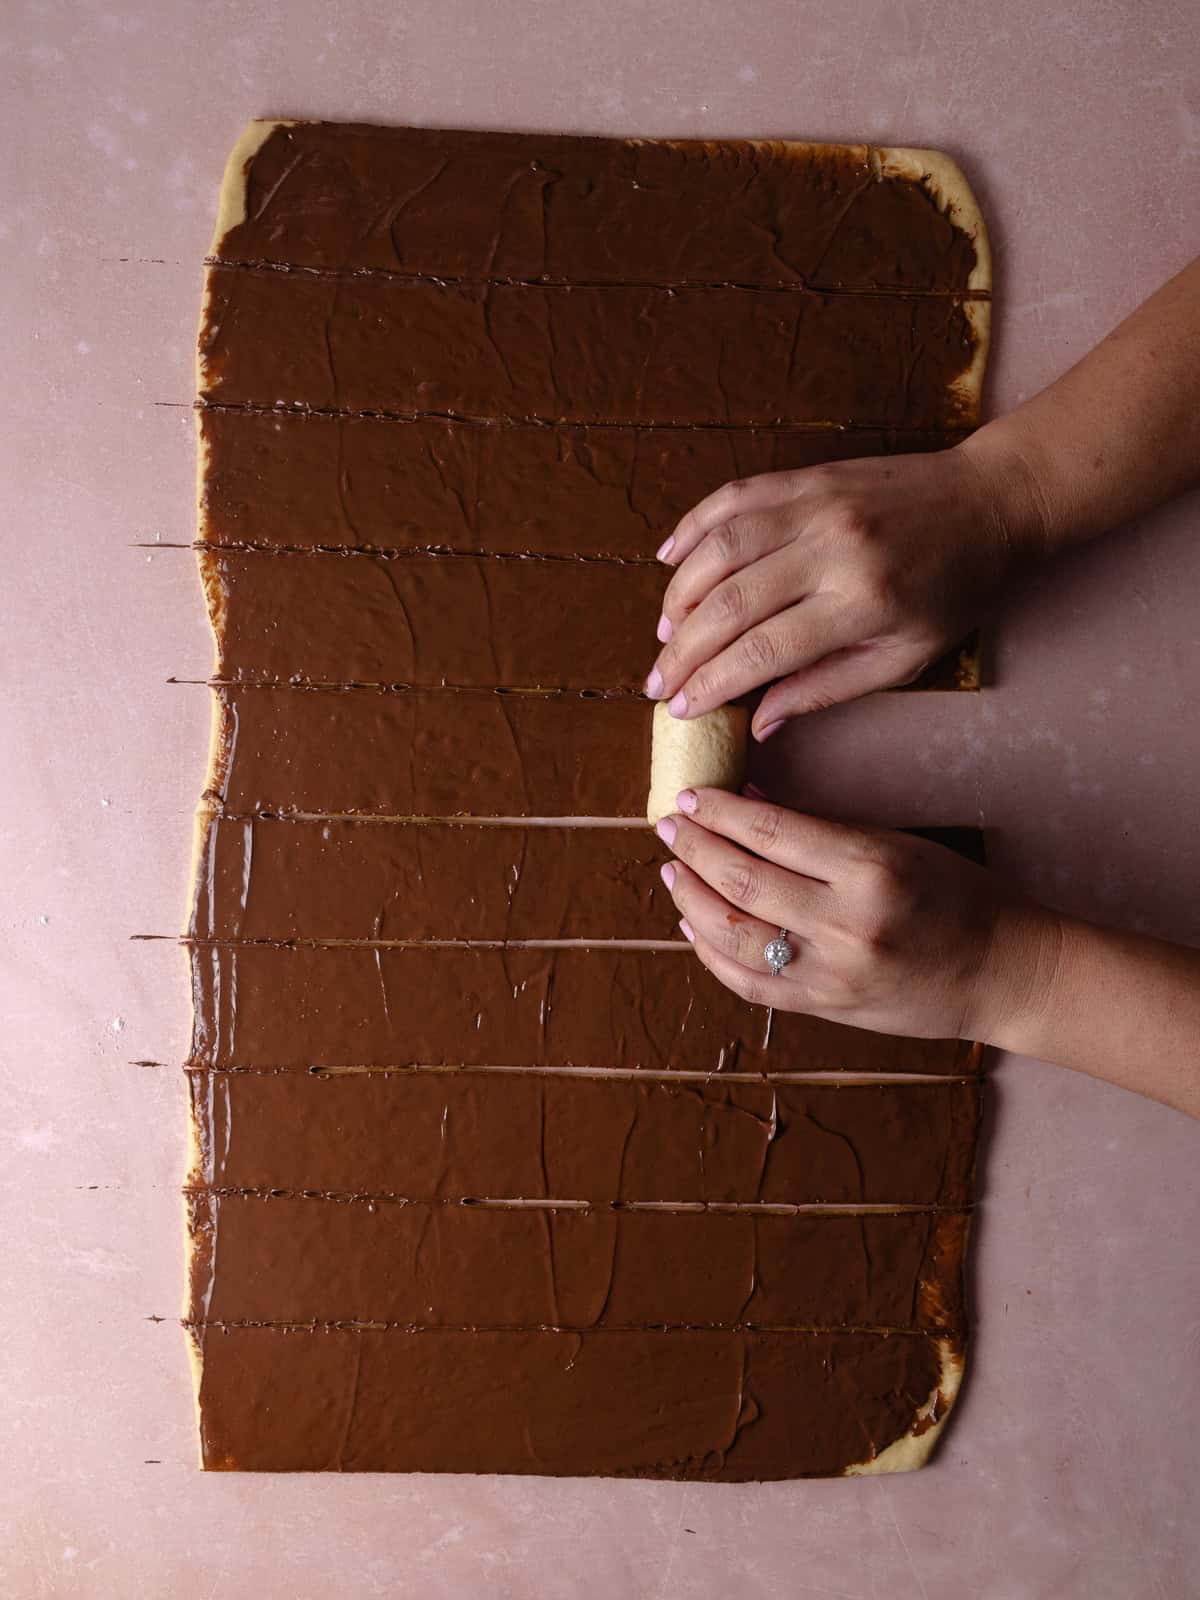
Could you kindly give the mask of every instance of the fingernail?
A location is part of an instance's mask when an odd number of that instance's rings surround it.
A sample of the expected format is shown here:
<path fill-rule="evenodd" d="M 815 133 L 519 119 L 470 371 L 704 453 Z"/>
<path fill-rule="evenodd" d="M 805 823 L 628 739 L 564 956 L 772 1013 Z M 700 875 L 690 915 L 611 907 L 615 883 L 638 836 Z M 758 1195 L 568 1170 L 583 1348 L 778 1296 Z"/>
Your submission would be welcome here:
<path fill-rule="evenodd" d="M 677 831 L 677 824 L 669 817 L 663 817 L 656 825 L 656 834 L 669 846 L 673 845 Z"/>
<path fill-rule="evenodd" d="M 669 642 L 673 634 L 673 627 L 668 617 L 664 613 L 659 619 L 656 630 L 656 635 L 659 641 L 663 643 Z"/>
<path fill-rule="evenodd" d="M 679 926 L 681 931 L 689 942 L 694 942 L 695 938 L 695 933 L 689 922 L 685 919 L 680 919 Z"/>
<path fill-rule="evenodd" d="M 663 692 L 663 679 L 661 673 L 657 667 L 652 669 L 646 681 L 645 689 L 647 696 L 653 699 L 659 699 Z"/>
<path fill-rule="evenodd" d="M 686 789 L 677 794 L 677 807 L 686 814 L 693 814 L 698 806 L 698 797 L 692 789 Z"/>
<path fill-rule="evenodd" d="M 784 725 L 783 718 L 770 723 L 764 727 L 756 731 L 755 736 L 759 743 L 764 742 L 771 737 Z"/>
<path fill-rule="evenodd" d="M 660 873 L 662 880 L 668 889 L 674 888 L 673 887 L 676 876 L 676 869 L 673 863 L 665 863 L 660 868 Z"/>
<path fill-rule="evenodd" d="M 663 561 L 667 560 L 673 549 L 675 544 L 675 537 L 672 535 L 666 539 L 656 552 L 656 559 Z"/>
<path fill-rule="evenodd" d="M 668 711 L 670 715 L 677 718 L 685 716 L 687 711 L 687 701 L 684 692 L 680 691 L 668 702 Z"/>

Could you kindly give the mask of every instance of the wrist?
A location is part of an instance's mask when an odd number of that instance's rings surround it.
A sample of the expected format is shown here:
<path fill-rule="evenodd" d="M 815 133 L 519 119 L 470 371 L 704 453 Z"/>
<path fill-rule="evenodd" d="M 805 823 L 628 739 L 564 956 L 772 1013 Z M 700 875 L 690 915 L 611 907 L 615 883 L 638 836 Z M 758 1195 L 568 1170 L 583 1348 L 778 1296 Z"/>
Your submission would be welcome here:
<path fill-rule="evenodd" d="M 1046 1030 L 1063 961 L 1066 933 L 1065 919 L 1049 909 L 1026 901 L 1015 901 L 1000 907 L 976 980 L 969 1013 L 970 1037 L 1013 1053 L 1037 1055 Z"/>
<path fill-rule="evenodd" d="M 1028 449 L 1024 446 L 1010 418 L 1001 418 L 985 425 L 954 448 L 976 478 L 988 518 L 1010 570 L 1050 554 L 1055 545 L 1045 492 Z"/>

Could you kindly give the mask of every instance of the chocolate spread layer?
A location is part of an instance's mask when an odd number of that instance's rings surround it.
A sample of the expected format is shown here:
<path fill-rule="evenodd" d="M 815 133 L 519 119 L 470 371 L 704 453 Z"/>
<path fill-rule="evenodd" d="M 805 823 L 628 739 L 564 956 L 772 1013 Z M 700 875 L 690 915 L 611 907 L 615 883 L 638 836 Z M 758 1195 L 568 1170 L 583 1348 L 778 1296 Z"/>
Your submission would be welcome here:
<path fill-rule="evenodd" d="M 380 278 L 327 278 L 218 267 L 209 269 L 207 310 L 200 337 L 201 396 L 218 403 L 594 424 L 675 425 L 856 424 L 861 426 L 946 429 L 974 422 L 975 401 L 955 388 L 974 362 L 978 340 L 961 302 L 949 299 L 802 295 L 723 289 L 593 288 L 516 285 L 465 286 Z"/>
<path fill-rule="evenodd" d="M 206 821 L 197 873 L 198 889 L 187 932 L 198 939 L 297 939 L 663 939 L 676 935 L 677 914 L 658 873 L 667 853 L 654 834 L 644 828 L 563 827 L 331 820 L 312 821 L 213 817 Z"/>
<path fill-rule="evenodd" d="M 651 831 L 639 828 L 529 826 L 363 820 L 224 817 L 214 814 L 204 820 L 197 870 L 197 887 L 187 931 L 193 938 L 232 940 L 451 940 L 660 939 L 677 937 L 677 913 L 658 872 L 668 853 Z M 913 829 L 973 860 L 982 860 L 982 837 L 975 829 Z"/>
<path fill-rule="evenodd" d="M 964 1213 L 929 1213 L 782 1216 L 756 1213 L 509 1207 L 449 1203 L 196 1193 L 188 1198 L 193 1251 L 188 1320 L 385 1322 L 433 1328 L 636 1328 L 660 1326 L 883 1327 L 945 1331 L 961 1328 Z"/>
<path fill-rule="evenodd" d="M 931 291 L 965 289 L 977 260 L 974 245 L 939 209 L 927 190 L 915 182 L 880 176 L 869 147 L 740 141 L 648 141 L 304 123 L 274 129 L 248 165 L 245 219 L 218 242 L 218 257 L 228 261 L 269 261 L 328 269 L 370 269 L 451 276 L 619 282 L 634 280 L 723 282 Z"/>
<path fill-rule="evenodd" d="M 603 428 L 521 425 L 494 426 L 426 418 L 413 421 L 281 411 L 258 412 L 204 407 L 198 414 L 206 465 L 200 536 L 213 544 L 420 550 L 433 548 L 468 553 L 538 553 L 568 558 L 649 559 L 685 512 L 728 480 L 855 457 L 948 447 L 960 436 L 838 429 Z"/>
<path fill-rule="evenodd" d="M 603 946 L 545 949 L 515 948 L 209 945 L 191 951 L 194 1012 L 192 1060 L 204 1065 L 281 1067 L 447 1065 L 611 1068 L 702 1071 L 879 1071 L 953 1075 L 975 1071 L 979 1050 L 964 1041 L 897 1038 L 846 1027 L 810 1016 L 749 1006 L 701 967 L 688 950 L 652 951 Z"/>
<path fill-rule="evenodd" d="M 467 556 L 279 555 L 261 552 L 202 552 L 201 569 L 218 642 L 217 676 L 233 679 L 387 683 L 439 686 L 640 690 L 655 654 L 655 630 L 669 573 L 658 565 L 498 560 Z M 633 636 L 644 640 L 640 653 L 629 648 Z"/>
<path fill-rule="evenodd" d="M 940 1386 L 942 1346 L 957 1354 L 958 1344 L 923 1334 L 660 1331 L 626 1332 L 411 1332 L 363 1329 L 296 1331 L 252 1327 L 202 1330 L 201 1434 L 205 1465 L 217 1470 L 483 1472 L 745 1480 L 833 1474 L 876 1455 L 909 1430 Z"/>
<path fill-rule="evenodd" d="M 334 1074 L 194 1071 L 188 1075 L 199 1154 L 191 1182 L 214 1188 L 402 1195 L 416 1201 L 471 1195 L 502 1199 L 570 1199 L 606 1202 L 928 1205 L 951 1208 L 969 1204 L 974 1140 L 982 1098 L 978 1081 L 838 1084 L 574 1077 L 553 1073 L 447 1072 L 367 1072 Z M 380 1138 L 380 1128 L 402 1129 L 402 1137 Z"/>
<path fill-rule="evenodd" d="M 293 811 L 438 816 L 454 815 L 643 817 L 645 808 L 651 720 L 651 704 L 633 696 L 609 699 L 578 694 L 410 691 L 219 688 L 215 692 L 220 723 L 220 746 L 211 799 L 232 813 Z"/>
<path fill-rule="evenodd" d="M 941 211 L 929 185 L 887 173 L 869 148 L 638 142 L 306 125 L 274 130 L 245 168 L 245 216 L 218 241 L 201 332 L 202 557 L 217 644 L 216 733 L 190 928 L 193 988 L 190 1333 L 201 1356 L 200 1415 L 204 1464 L 217 1469 L 506 1471 L 745 1479 L 840 1472 L 941 1421 L 961 1362 L 962 1274 L 979 1106 L 978 1047 L 958 1041 L 900 1040 L 746 1006 L 683 951 L 518 947 L 503 941 L 669 936 L 674 920 L 657 878 L 658 844 L 642 829 L 454 825 L 429 818 L 640 817 L 646 789 L 650 707 L 636 695 L 666 574 L 648 559 L 685 509 L 730 477 L 951 441 L 974 421 L 986 315 L 973 240 Z M 925 1074 L 942 1082 L 788 1083 L 795 1071 Z M 970 651 L 941 662 L 926 683 L 976 684 Z"/>

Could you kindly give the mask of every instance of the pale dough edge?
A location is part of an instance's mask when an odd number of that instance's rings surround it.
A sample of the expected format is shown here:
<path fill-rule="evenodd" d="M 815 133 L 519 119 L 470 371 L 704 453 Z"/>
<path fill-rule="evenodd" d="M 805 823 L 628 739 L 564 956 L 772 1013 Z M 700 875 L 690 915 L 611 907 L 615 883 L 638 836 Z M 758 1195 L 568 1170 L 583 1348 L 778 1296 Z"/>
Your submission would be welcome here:
<path fill-rule="evenodd" d="M 961 167 L 950 157 L 941 151 L 902 147 L 878 147 L 871 154 L 881 177 L 893 177 L 916 183 L 930 194 L 941 212 L 973 241 L 977 259 L 966 284 L 966 293 L 990 296 L 992 288 L 992 261 L 990 240 L 980 207 Z M 950 387 L 971 425 L 978 423 L 991 331 L 991 299 L 968 299 L 963 302 L 963 311 L 973 334 L 974 348 L 971 364 Z"/>
<path fill-rule="evenodd" d="M 215 255 L 226 232 L 241 222 L 245 214 L 247 165 L 276 127 L 286 125 L 274 119 L 249 122 L 229 154 L 219 192 L 216 221 L 210 252 Z M 224 740 L 224 719 L 217 695 L 210 690 L 210 732 L 202 794 L 193 817 L 191 865 L 184 926 L 186 932 L 188 911 L 194 902 L 205 840 L 218 812 L 206 797 L 219 778 Z M 219 662 L 219 631 L 223 617 L 212 570 L 212 552 L 197 550 L 197 565 L 213 640 L 213 674 Z M 185 1328 L 185 1342 L 192 1382 L 199 1467 L 204 1468 L 200 1398 L 203 1369 L 202 1343 L 197 1329 Z M 196 451 L 196 523 L 198 540 L 203 541 L 206 527 L 205 494 L 209 450 L 202 430 L 200 409 L 193 416 Z M 188 1092 L 184 1186 L 193 1182 L 200 1166 L 200 1141 Z M 186 1316 L 191 1303 L 190 1287 L 194 1268 L 194 1255 L 188 1221 L 186 1197 L 182 1203 L 185 1271 L 182 1315 Z M 208 314 L 212 268 L 205 271 L 200 310 L 200 330 L 204 327 Z M 195 355 L 197 391 L 203 392 L 205 378 L 198 336 Z M 190 957 L 189 946 L 182 946 L 185 959 Z"/>
<path fill-rule="evenodd" d="M 192 854 L 183 933 L 187 933 L 187 917 L 197 892 L 200 867 L 207 835 L 219 813 L 207 798 L 202 797 L 193 815 Z M 220 771 L 224 729 L 224 720 L 217 695 L 210 689 L 210 737 L 202 795 L 206 795 L 214 784 Z M 197 1330 L 188 1326 L 184 1331 L 193 1389 L 199 1467 L 204 1468 L 201 1425 L 200 1393 L 203 1371 L 202 1346 Z M 195 1181 L 201 1167 L 201 1150 L 189 1086 L 186 1113 L 187 1125 L 184 1182 L 185 1189 Z M 181 1198 L 185 1270 L 181 1316 L 186 1318 L 191 1304 L 191 1286 L 195 1262 L 185 1193 Z M 180 949 L 188 965 L 188 979 L 191 984 L 190 946 L 183 944 Z"/>
<path fill-rule="evenodd" d="M 219 193 L 215 224 L 209 254 L 216 257 L 225 234 L 245 220 L 246 210 L 247 171 L 250 163 L 266 141 L 277 128 L 296 125 L 296 119 L 255 119 L 248 123 L 231 150 L 227 160 Z"/>
<path fill-rule="evenodd" d="M 972 331 L 974 348 L 970 365 L 950 384 L 950 391 L 958 400 L 963 408 L 965 422 L 972 427 L 979 424 L 983 385 L 990 345 L 991 327 L 991 300 L 969 299 L 962 302 L 962 311 Z"/>
<path fill-rule="evenodd" d="M 976 263 L 966 285 L 967 292 L 990 293 L 992 288 L 992 261 L 989 235 L 980 208 L 966 177 L 958 163 L 941 151 L 903 147 L 878 147 L 873 152 L 881 176 L 892 176 L 917 183 L 931 194 L 943 214 L 973 241 L 976 252 Z"/>
<path fill-rule="evenodd" d="M 216 218 L 208 255 L 210 261 L 218 256 L 225 235 L 244 220 L 246 213 L 247 176 L 250 163 L 266 141 L 277 128 L 297 125 L 294 119 L 256 119 L 248 123 L 233 146 L 226 163 L 218 196 Z M 208 316 L 211 287 L 212 270 L 209 266 L 205 272 L 200 314 L 200 330 L 204 327 Z M 197 391 L 202 394 L 207 384 L 200 344 L 198 337 L 195 358 Z M 205 462 L 202 455 L 198 455 L 198 492 L 202 487 Z M 199 524 L 203 527 L 203 510 Z"/>
<path fill-rule="evenodd" d="M 851 1465 L 844 1470 L 843 1476 L 860 1476 L 906 1472 L 922 1468 L 927 1462 L 951 1412 L 962 1382 L 965 1366 L 965 1354 L 961 1345 L 948 1338 L 938 1339 L 941 1368 L 938 1383 L 914 1419 L 914 1428 L 936 1413 L 936 1418 L 921 1434 L 911 1431 L 901 1436 L 872 1459 Z"/>

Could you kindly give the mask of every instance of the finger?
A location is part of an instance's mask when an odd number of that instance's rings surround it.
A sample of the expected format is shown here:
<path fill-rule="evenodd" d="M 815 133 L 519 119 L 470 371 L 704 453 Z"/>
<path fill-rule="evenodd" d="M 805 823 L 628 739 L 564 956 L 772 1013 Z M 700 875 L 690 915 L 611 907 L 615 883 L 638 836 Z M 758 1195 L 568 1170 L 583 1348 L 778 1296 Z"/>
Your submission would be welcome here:
<path fill-rule="evenodd" d="M 753 735 L 760 740 L 770 736 L 789 718 L 823 709 L 911 681 L 928 665 L 928 655 L 907 647 L 874 643 L 837 649 L 808 667 L 793 672 L 772 686 L 763 697 L 752 721 Z"/>
<path fill-rule="evenodd" d="M 695 934 L 705 939 L 711 945 L 752 970 L 767 973 L 769 968 L 763 953 L 767 944 L 778 935 L 779 927 L 737 910 L 682 862 L 678 861 L 665 865 L 663 875 L 677 909 Z"/>
<path fill-rule="evenodd" d="M 828 896 L 828 885 L 765 861 L 682 815 L 662 819 L 657 830 L 674 854 L 734 908 L 773 926 L 796 930 L 802 936 L 809 936 L 819 919 L 821 909 Z"/>
<path fill-rule="evenodd" d="M 833 595 L 819 595 L 747 629 L 741 636 L 694 670 L 669 697 L 669 711 L 676 717 L 695 717 L 803 668 L 844 646 L 857 632 L 853 617 L 847 614 L 845 602 Z"/>
<path fill-rule="evenodd" d="M 711 837 L 727 840 L 789 874 L 826 885 L 836 880 L 848 865 L 870 855 L 879 833 L 799 813 L 766 801 L 711 788 L 682 791 L 677 800 L 681 813 Z"/>
<path fill-rule="evenodd" d="M 715 978 L 750 1004 L 788 1011 L 803 1011 L 809 1009 L 810 997 L 803 971 L 803 955 L 777 975 L 762 974 L 728 956 L 699 934 L 691 941 L 700 961 Z"/>
<path fill-rule="evenodd" d="M 658 630 L 669 638 L 687 616 L 725 579 L 791 543 L 797 531 L 783 515 L 742 516 L 720 524 L 710 531 L 676 571 L 665 591 L 662 612 L 667 628 Z"/>
<path fill-rule="evenodd" d="M 658 552 L 658 559 L 677 567 L 714 528 L 738 516 L 765 511 L 781 504 L 794 492 L 797 474 L 792 470 L 726 482 L 685 514 Z"/>
<path fill-rule="evenodd" d="M 654 675 L 647 682 L 653 698 L 669 698 L 699 668 L 751 628 L 778 615 L 783 616 L 795 611 L 796 603 L 803 598 L 803 578 L 798 571 L 793 549 L 772 551 L 721 581 L 689 612 L 673 624 L 669 640 L 655 662 L 656 680 L 654 693 L 649 687 Z M 660 622 L 659 635 L 665 632 Z"/>

